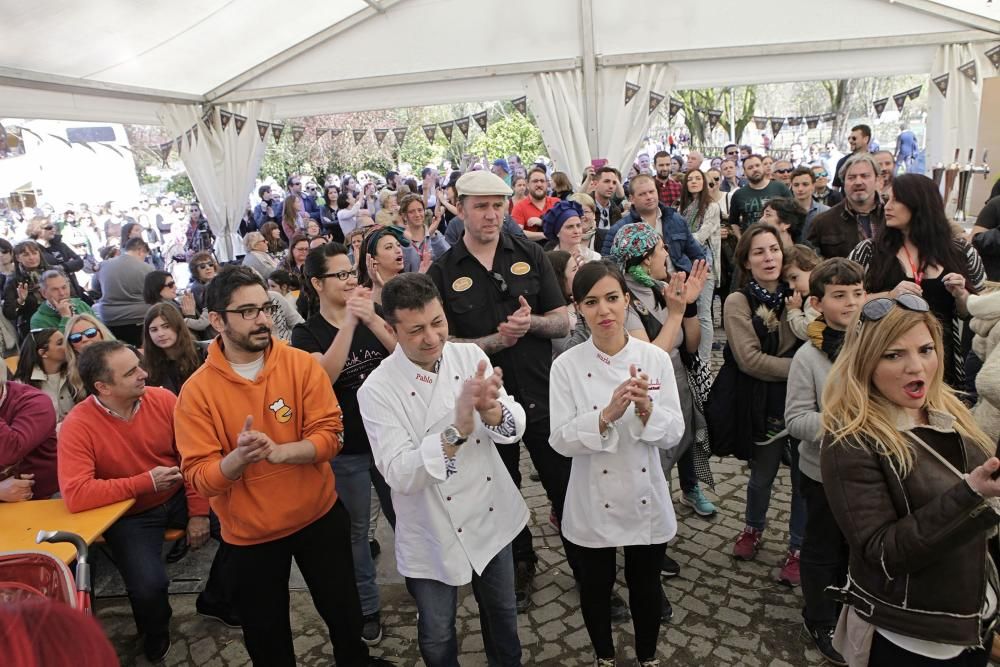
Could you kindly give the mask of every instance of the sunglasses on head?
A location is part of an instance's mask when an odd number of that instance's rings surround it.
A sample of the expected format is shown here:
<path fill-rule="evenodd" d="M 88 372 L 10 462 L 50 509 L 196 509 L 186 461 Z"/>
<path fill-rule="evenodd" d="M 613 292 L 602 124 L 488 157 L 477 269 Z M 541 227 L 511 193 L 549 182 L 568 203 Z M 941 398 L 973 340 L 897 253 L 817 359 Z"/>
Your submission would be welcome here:
<path fill-rule="evenodd" d="M 895 298 L 887 297 L 882 297 L 870 300 L 863 306 L 859 322 L 872 321 L 878 321 L 884 318 L 897 304 L 904 309 L 916 312 L 929 312 L 928 302 L 916 295 L 908 293 L 904 293 Z"/>
<path fill-rule="evenodd" d="M 90 327 L 81 332 L 71 333 L 68 337 L 69 342 L 74 345 L 80 343 L 84 337 L 91 339 L 95 338 L 99 333 L 98 329 L 94 327 Z"/>

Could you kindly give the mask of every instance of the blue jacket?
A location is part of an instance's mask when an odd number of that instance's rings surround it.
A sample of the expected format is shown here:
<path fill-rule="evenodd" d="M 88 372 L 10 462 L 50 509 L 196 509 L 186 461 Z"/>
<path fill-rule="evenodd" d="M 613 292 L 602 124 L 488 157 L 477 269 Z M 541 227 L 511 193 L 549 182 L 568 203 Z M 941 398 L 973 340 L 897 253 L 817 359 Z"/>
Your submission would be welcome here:
<path fill-rule="evenodd" d="M 299 195 L 303 202 L 303 211 L 309 217 L 317 221 L 322 227 L 322 223 L 320 215 L 320 208 L 316 202 L 316 198 L 311 196 Z M 279 224 L 282 218 L 283 208 L 283 201 L 278 201 L 273 204 L 272 209 Z"/>
<path fill-rule="evenodd" d="M 661 203 L 659 207 L 661 212 L 662 224 L 661 233 L 671 261 L 676 270 L 683 271 L 689 273 L 695 260 L 706 259 L 704 247 L 693 237 L 686 221 L 674 208 L 666 206 Z M 628 215 L 621 218 L 609 231 L 605 238 L 601 253 L 605 257 L 610 255 L 615 235 L 624 225 L 643 222 L 642 217 L 632 208 Z"/>

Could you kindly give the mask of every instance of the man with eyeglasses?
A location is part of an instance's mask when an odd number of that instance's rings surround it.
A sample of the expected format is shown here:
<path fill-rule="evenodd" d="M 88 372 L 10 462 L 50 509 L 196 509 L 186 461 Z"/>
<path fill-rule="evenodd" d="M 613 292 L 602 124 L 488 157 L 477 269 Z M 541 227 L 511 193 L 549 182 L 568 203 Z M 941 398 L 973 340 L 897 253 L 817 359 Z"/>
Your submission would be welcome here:
<path fill-rule="evenodd" d="M 52 269 L 43 273 L 39 280 L 40 295 L 44 300 L 32 316 L 30 321 L 31 329 L 46 328 L 54 328 L 63 330 L 69 319 L 74 315 L 83 314 L 95 315 L 89 305 L 81 299 L 72 297 L 70 283 L 65 273 L 57 269 Z"/>
<path fill-rule="evenodd" d="M 791 182 L 791 176 L 793 169 L 792 163 L 788 160 L 782 159 L 777 161 L 773 164 L 771 172 L 774 180 L 781 183 L 790 188 Z"/>
<path fill-rule="evenodd" d="M 231 546 L 227 567 L 234 580 L 242 582 L 233 593 L 250 659 L 258 665 L 294 665 L 296 660 L 289 614 L 288 577 L 293 558 L 306 580 L 315 606 L 328 627 L 337 664 L 348 665 L 380 664 L 370 660 L 362 637 L 362 613 L 353 570 L 349 515 L 336 491 L 331 461 L 343 449 L 341 411 L 327 374 L 310 355 L 271 337 L 272 317 L 276 309 L 259 274 L 249 267 L 228 265 L 209 283 L 205 297 L 211 325 L 220 334 L 210 345 L 205 365 L 186 382 L 180 393 L 174 419 L 184 478 L 209 500 L 220 521 L 223 540 Z"/>
<path fill-rule="evenodd" d="M 823 204 L 829 207 L 834 206 L 842 201 L 843 195 L 838 191 L 828 187 L 829 181 L 829 174 L 825 166 L 821 164 L 813 164 L 811 169 L 815 177 L 815 187 L 812 196 L 815 202 Z"/>

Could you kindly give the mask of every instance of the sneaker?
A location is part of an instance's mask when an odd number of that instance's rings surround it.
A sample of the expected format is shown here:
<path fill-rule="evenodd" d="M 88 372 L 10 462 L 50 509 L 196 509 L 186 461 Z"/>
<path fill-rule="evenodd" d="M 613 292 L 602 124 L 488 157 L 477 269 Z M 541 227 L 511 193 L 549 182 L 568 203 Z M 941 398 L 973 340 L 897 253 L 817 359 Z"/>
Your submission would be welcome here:
<path fill-rule="evenodd" d="M 604 658 L 597 658 L 595 663 L 596 667 L 616 667 L 616 662 L 615 658 L 606 659 Z"/>
<path fill-rule="evenodd" d="M 714 515 L 718 509 L 703 494 L 700 487 L 696 486 L 688 492 L 683 492 L 680 500 L 681 504 L 691 507 L 698 516 L 706 517 Z"/>
<path fill-rule="evenodd" d="M 369 545 L 371 557 L 373 561 L 377 559 L 381 552 L 381 548 L 380 544 L 377 539 L 373 539 L 369 541 Z"/>
<path fill-rule="evenodd" d="M 381 640 L 383 635 L 379 612 L 364 616 L 361 637 L 365 644 L 369 646 L 376 646 Z"/>
<path fill-rule="evenodd" d="M 200 615 L 220 622 L 230 628 L 241 628 L 241 622 L 239 616 L 227 606 L 207 603 L 200 594 L 196 601 L 196 612 Z"/>
<path fill-rule="evenodd" d="M 638 667 L 660 667 L 660 661 L 657 659 L 651 659 L 649 660 L 641 660 L 637 661 Z"/>
<path fill-rule="evenodd" d="M 669 555 L 665 553 L 661 565 L 661 577 L 666 578 L 673 578 L 678 576 L 680 572 L 680 565 L 673 559 Z"/>
<path fill-rule="evenodd" d="M 778 577 L 779 582 L 792 587 L 800 585 L 800 550 L 790 550 L 787 555 Z"/>
<path fill-rule="evenodd" d="M 749 527 L 745 527 L 738 537 L 733 549 L 733 556 L 739 560 L 753 560 L 757 554 L 762 540 L 763 532 Z"/>
<path fill-rule="evenodd" d="M 612 622 L 622 622 L 627 621 L 630 617 L 630 611 L 627 605 L 621 596 L 614 592 L 611 593 L 610 604 L 611 618 Z"/>
<path fill-rule="evenodd" d="M 515 563 L 515 587 L 516 607 L 519 612 L 525 611 L 530 605 L 530 600 L 531 586 L 535 572 L 535 563 L 523 562 L 524 561 Z"/>
<path fill-rule="evenodd" d="M 162 661 L 169 651 L 171 644 L 169 633 L 164 633 L 160 634 L 149 634 L 145 636 L 143 643 L 143 648 L 144 654 L 149 662 L 154 663 Z"/>
<path fill-rule="evenodd" d="M 848 663 L 838 651 L 833 647 L 832 642 L 834 631 L 834 627 L 830 626 L 820 626 L 812 629 L 805 620 L 803 624 L 806 633 L 811 639 L 816 649 L 823 657 L 828 662 L 835 665 L 846 666 Z"/>

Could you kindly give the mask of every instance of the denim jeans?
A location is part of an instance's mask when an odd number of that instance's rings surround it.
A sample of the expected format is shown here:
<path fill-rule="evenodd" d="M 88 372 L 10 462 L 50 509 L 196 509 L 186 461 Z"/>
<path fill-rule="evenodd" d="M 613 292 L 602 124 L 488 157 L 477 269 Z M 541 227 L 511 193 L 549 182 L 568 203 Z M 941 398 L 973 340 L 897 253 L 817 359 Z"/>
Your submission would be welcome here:
<path fill-rule="evenodd" d="M 766 516 L 770 503 L 772 486 L 781 463 L 782 455 L 788 443 L 788 438 L 780 438 L 766 445 L 754 445 L 753 458 L 750 464 L 751 471 L 747 489 L 746 512 L 746 525 L 762 532 L 766 526 Z M 790 448 L 792 464 L 791 468 L 792 494 L 789 528 L 789 550 L 799 550 L 802 544 L 806 520 L 806 510 L 799 486 L 798 453 L 797 445 Z"/>
<path fill-rule="evenodd" d="M 714 328 L 713 307 L 715 291 L 714 267 L 710 272 L 703 289 L 698 298 L 697 303 L 701 334 L 698 350 L 699 357 L 706 363 L 710 362 L 714 335 Z"/>
<path fill-rule="evenodd" d="M 473 573 L 472 588 L 479 607 L 480 623 L 488 666 L 493 667 L 521 666 L 521 647 L 517 632 L 517 616 L 514 591 L 514 568 L 511 545 L 507 545 L 489 562 L 481 575 Z M 416 601 L 418 612 L 418 642 L 423 659 L 428 667 L 458 667 L 458 640 L 456 630 L 456 612 L 458 588 L 431 579 L 406 578 L 407 589 Z"/>
<path fill-rule="evenodd" d="M 336 491 L 341 502 L 350 516 L 351 532 L 351 544 L 354 566 L 354 576 L 358 591 L 363 615 L 370 615 L 378 612 L 380 608 L 379 591 L 376 581 L 376 572 L 368 541 L 368 533 L 370 521 L 371 495 L 372 484 L 370 472 L 372 457 L 366 454 L 341 455 L 334 458 L 331 463 L 335 476 Z"/>
<path fill-rule="evenodd" d="M 158 506 L 137 514 L 123 516 L 104 532 L 104 537 L 111 550 L 116 565 L 124 580 L 138 632 L 153 635 L 167 633 L 172 612 L 168 598 L 169 580 L 162 555 L 164 533 L 167 528 L 186 528 L 188 517 L 186 498 L 183 487 L 179 489 L 169 500 Z"/>

